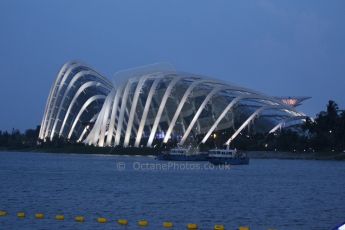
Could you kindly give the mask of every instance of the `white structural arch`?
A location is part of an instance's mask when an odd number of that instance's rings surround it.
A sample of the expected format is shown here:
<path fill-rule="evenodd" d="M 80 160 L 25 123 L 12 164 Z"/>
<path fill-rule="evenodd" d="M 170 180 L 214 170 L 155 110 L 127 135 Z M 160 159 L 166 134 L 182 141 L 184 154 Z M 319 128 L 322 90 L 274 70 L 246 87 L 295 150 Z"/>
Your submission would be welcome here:
<path fill-rule="evenodd" d="M 59 72 L 55 81 L 51 88 L 47 102 L 41 125 L 39 138 L 43 140 L 52 140 L 55 134 L 62 135 L 66 122 L 67 118 L 70 117 L 70 110 L 73 108 L 74 104 L 84 103 L 81 100 L 85 101 L 89 98 L 96 94 L 100 94 L 107 95 L 113 86 L 111 82 L 89 67 L 77 62 L 67 62 Z M 92 86 L 96 87 L 96 89 L 89 92 L 83 91 Z M 86 83 L 91 81 L 94 80 L 93 84 L 86 87 Z M 62 122 L 61 126 L 58 126 L 58 122 Z M 83 93 L 83 98 L 78 97 Z M 72 119 L 74 119 L 76 115 L 75 113 Z M 88 111 L 94 113 L 96 111 Z M 69 133 L 70 129 L 66 131 Z M 69 109 L 65 108 L 69 106 Z"/>
<path fill-rule="evenodd" d="M 127 80 L 115 84 L 87 66 L 78 62 L 73 61 L 65 64 L 58 73 L 49 93 L 42 120 L 39 136 L 41 140 L 53 140 L 56 134 L 69 139 L 76 137 L 78 142 L 100 146 L 125 146 L 133 145 L 137 147 L 144 145 L 151 147 L 154 142 L 160 145 L 165 144 L 169 145 L 174 143 L 183 145 L 187 143 L 199 141 L 205 143 L 215 130 L 234 129 L 235 122 L 241 122 L 240 126 L 225 144 L 230 144 L 244 128 L 248 126 L 263 110 L 271 110 L 264 114 L 265 118 L 256 120 L 262 125 L 256 125 L 255 129 L 265 126 L 274 127 L 271 132 L 275 131 L 291 121 L 306 119 L 305 115 L 276 97 L 271 97 L 258 92 L 221 81 L 198 75 L 172 72 L 170 69 L 166 71 L 145 71 L 126 74 Z M 231 122 L 224 118 L 231 112 Z M 244 117 L 254 109 L 257 109 L 248 118 Z M 208 106 L 211 102 L 213 106 Z M 194 128 L 198 132 L 193 132 Z"/>
<path fill-rule="evenodd" d="M 59 132 L 59 136 L 61 136 L 64 130 L 67 120 L 68 119 L 72 109 L 73 109 L 73 107 L 77 102 L 77 101 L 80 96 L 87 88 L 94 87 L 105 87 L 100 83 L 95 81 L 91 81 L 83 84 L 78 90 L 71 101 L 71 102 L 64 117 L 64 119 L 61 127 Z"/>
<path fill-rule="evenodd" d="M 51 87 L 49 95 L 47 100 L 43 117 L 41 124 L 41 128 L 39 134 L 39 138 L 44 139 L 44 134 L 46 129 L 48 117 L 51 109 L 51 103 L 54 92 L 55 94 L 56 88 L 57 82 L 58 82 L 61 76 L 66 70 L 73 62 L 67 62 L 67 63 L 63 65 L 63 66 L 59 72 L 56 79 L 55 79 L 54 83 Z"/>
<path fill-rule="evenodd" d="M 126 130 L 124 142 L 124 147 L 127 147 L 129 143 L 131 132 L 133 124 L 134 118 L 136 111 L 138 100 L 139 100 L 140 92 L 146 80 L 147 80 L 153 77 L 150 75 L 144 75 L 144 76 L 140 78 L 136 87 L 132 103 L 131 108 L 129 115 L 128 124 Z"/>
<path fill-rule="evenodd" d="M 50 128 L 51 123 L 55 120 L 54 116 L 54 111 L 58 109 L 57 103 L 58 99 L 62 96 L 61 93 L 62 89 L 64 89 L 64 84 L 67 78 L 71 75 L 72 71 L 76 69 L 76 68 L 80 68 L 84 66 L 83 65 L 79 63 L 72 63 L 72 64 L 68 66 L 64 72 L 60 75 L 58 75 L 57 81 L 54 86 L 53 95 L 53 100 L 51 101 L 52 105 L 52 106 L 49 107 L 51 108 L 50 117 L 48 118 L 47 127 L 50 129 L 46 129 L 45 134 L 45 136 L 49 136 L 49 132 L 53 131 Z"/>
<path fill-rule="evenodd" d="M 169 97 L 172 90 L 176 83 L 182 79 L 183 78 L 179 76 L 175 76 L 171 82 L 169 84 L 165 92 L 161 102 L 155 119 L 153 124 L 149 138 L 147 143 L 147 147 L 151 147 L 153 140 L 155 136 L 158 125 L 160 120 L 166 103 L 168 98 Z"/>
<path fill-rule="evenodd" d="M 211 90 L 206 97 L 196 112 L 194 116 L 182 138 L 179 144 L 182 145 L 183 145 L 190 133 L 200 115 L 203 110 L 212 97 L 218 92 L 225 89 L 227 87 L 223 86 L 217 86 Z"/>
<path fill-rule="evenodd" d="M 180 114 L 182 110 L 185 103 L 190 95 L 194 89 L 195 88 L 199 85 L 206 82 L 210 82 L 208 80 L 202 79 L 198 79 L 195 81 L 188 87 L 181 100 L 172 119 L 165 135 L 165 137 L 163 141 L 165 143 L 167 143 L 169 139 L 173 129 Z"/>
<path fill-rule="evenodd" d="M 107 138 L 106 140 L 106 144 L 107 146 L 111 146 L 111 142 L 114 135 L 114 131 L 115 127 L 114 128 L 115 122 L 115 118 L 117 117 L 117 113 L 120 96 L 123 90 L 123 85 L 116 90 L 116 91 L 114 99 L 112 105 L 110 121 Z"/>
<path fill-rule="evenodd" d="M 68 138 L 71 138 L 71 134 L 72 135 L 76 125 L 79 120 L 81 116 L 89 105 L 93 102 L 100 99 L 105 99 L 105 96 L 103 95 L 95 95 L 97 96 L 92 96 L 92 97 L 88 99 L 82 107 L 75 119 L 71 128 L 68 135 Z"/>
<path fill-rule="evenodd" d="M 283 128 L 284 126 L 285 128 L 286 123 L 297 120 L 303 120 L 307 118 L 307 116 L 302 115 L 300 116 L 290 117 L 286 119 L 285 119 L 280 122 L 274 127 L 269 131 L 269 133 L 273 133 L 279 129 Z"/>
<path fill-rule="evenodd" d="M 233 141 L 237 136 L 250 122 L 254 120 L 256 116 L 260 114 L 262 111 L 272 109 L 287 109 L 287 107 L 282 105 L 267 105 L 258 109 L 253 113 L 251 115 L 236 131 L 228 140 L 229 141 L 226 141 L 225 145 L 230 145 L 231 141 Z"/>
<path fill-rule="evenodd" d="M 121 134 L 122 130 L 124 117 L 127 104 L 127 100 L 130 88 L 133 82 L 133 79 L 129 79 L 127 82 L 127 83 L 122 96 L 121 106 L 118 120 L 117 125 L 116 133 L 115 138 L 115 145 L 119 145 L 120 143 Z"/>
<path fill-rule="evenodd" d="M 68 85 L 68 86 L 62 98 L 62 101 L 58 107 L 57 118 L 54 123 L 50 137 L 51 141 L 53 137 L 54 136 L 56 127 L 59 120 L 60 115 L 63 109 L 64 102 L 68 99 L 70 99 L 69 95 L 71 94 L 71 89 L 75 87 L 76 82 L 80 80 L 84 77 L 89 75 L 90 76 L 95 79 L 99 79 L 99 81 L 94 81 L 97 84 L 92 84 L 87 87 L 89 87 L 94 85 L 98 85 L 102 87 L 107 88 L 110 90 L 112 88 L 111 84 L 106 82 L 102 78 L 99 74 L 92 70 L 85 70 L 87 71 L 82 71 L 77 73 L 72 79 Z M 82 92 L 80 89 L 86 90 L 85 84 L 77 91 L 78 97 L 81 92 Z M 61 130 L 58 135 L 61 136 Z M 91 82 L 93 82 L 92 81 L 88 81 Z M 68 114 L 65 115 L 68 116 Z"/>
<path fill-rule="evenodd" d="M 142 137 L 144 128 L 149 110 L 153 96 L 154 96 L 156 89 L 161 79 L 157 78 L 158 79 L 155 79 L 151 87 L 145 104 L 144 109 L 140 122 L 134 146 L 138 148 Z"/>
<path fill-rule="evenodd" d="M 268 100 L 268 98 L 261 95 L 251 94 L 242 94 L 233 99 L 227 106 L 220 115 L 209 130 L 204 137 L 201 142 L 201 143 L 205 143 L 212 133 L 217 128 L 219 124 L 229 111 L 238 103 L 242 100 L 249 99 L 253 99 Z"/>

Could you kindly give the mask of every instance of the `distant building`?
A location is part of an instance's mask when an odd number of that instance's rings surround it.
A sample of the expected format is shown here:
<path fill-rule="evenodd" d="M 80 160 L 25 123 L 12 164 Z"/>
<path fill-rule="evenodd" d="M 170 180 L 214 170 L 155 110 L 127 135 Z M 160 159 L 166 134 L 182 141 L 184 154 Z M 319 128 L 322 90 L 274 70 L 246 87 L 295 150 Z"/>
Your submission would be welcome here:
<path fill-rule="evenodd" d="M 306 118 L 304 114 L 296 110 L 296 106 L 308 97 L 300 98 L 296 97 L 280 98 L 271 97 L 255 91 L 206 77 L 187 73 L 179 73 L 169 70 L 155 69 L 123 72 L 118 78 L 124 81 L 119 84 L 111 82 L 89 67 L 77 62 L 68 62 L 61 69 L 50 91 L 41 125 L 39 137 L 44 140 L 51 140 L 58 136 L 98 146 L 153 146 L 157 143 L 166 143 L 173 141 L 181 145 L 189 143 L 197 144 L 207 142 L 214 133 L 225 130 L 224 135 L 228 135 L 224 144 L 228 145 L 247 128 L 260 132 L 274 132 L 278 129 L 289 125 L 290 122 L 301 122 Z"/>

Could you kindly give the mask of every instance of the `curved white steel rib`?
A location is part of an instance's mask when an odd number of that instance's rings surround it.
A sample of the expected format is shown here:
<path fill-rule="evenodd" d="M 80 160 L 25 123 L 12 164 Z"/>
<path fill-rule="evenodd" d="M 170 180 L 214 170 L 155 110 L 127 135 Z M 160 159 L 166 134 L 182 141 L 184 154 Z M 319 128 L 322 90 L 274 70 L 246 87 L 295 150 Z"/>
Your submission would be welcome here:
<path fill-rule="evenodd" d="M 129 115 L 129 119 L 128 119 L 126 131 L 123 146 L 126 147 L 127 147 L 129 143 L 131 132 L 133 124 L 134 117 L 136 110 L 137 105 L 140 93 L 141 90 L 146 80 L 152 76 L 149 75 L 143 75 L 145 76 L 141 77 L 137 84 L 137 86 L 135 90 L 134 97 L 132 102 L 131 109 Z"/>
<path fill-rule="evenodd" d="M 239 101 L 246 99 L 265 99 L 266 101 L 266 98 L 259 95 L 255 95 L 251 94 L 247 95 L 243 94 L 245 95 L 240 95 L 233 99 L 223 111 L 209 130 L 202 140 L 201 143 L 205 143 L 214 130 L 215 130 L 221 121 L 232 107 L 236 105 Z"/>
<path fill-rule="evenodd" d="M 71 89 L 75 87 L 75 83 L 80 79 L 84 77 L 89 75 L 94 77 L 94 78 L 98 79 L 101 84 L 102 84 L 104 88 L 108 88 L 109 90 L 110 91 L 112 87 L 111 85 L 108 85 L 106 81 L 103 81 L 103 77 L 101 76 L 96 72 L 92 70 L 83 70 L 74 75 L 69 83 L 67 88 L 65 91 L 61 101 L 58 108 L 58 112 L 54 123 L 53 128 L 51 132 L 50 138 L 52 141 L 53 135 L 54 137 L 56 127 L 59 120 L 60 114 L 63 108 L 65 101 L 68 97 L 67 97 L 71 90 Z"/>
<path fill-rule="evenodd" d="M 80 118 L 80 117 L 88 106 L 93 102 L 97 100 L 104 99 L 107 97 L 103 95 L 96 95 L 91 97 L 84 103 L 84 104 L 78 114 L 75 119 L 68 135 L 68 139 L 70 139 L 76 125 Z"/>
<path fill-rule="evenodd" d="M 105 87 L 100 83 L 95 81 L 91 81 L 83 84 L 78 90 L 74 96 L 68 108 L 66 113 L 62 124 L 59 132 L 59 136 L 61 136 L 63 132 L 68 118 L 75 103 L 76 103 L 77 99 L 84 90 L 90 87 L 96 86 L 97 87 Z"/>
<path fill-rule="evenodd" d="M 55 96 L 57 88 L 58 83 L 61 79 L 62 75 L 64 75 L 66 71 L 70 66 L 71 65 L 75 63 L 73 62 L 67 62 L 67 63 L 63 65 L 63 66 L 59 72 L 52 86 L 51 87 L 50 91 L 46 105 L 45 111 L 42 122 L 39 136 L 40 136 L 41 139 L 45 139 L 45 134 L 48 127 L 47 128 L 48 119 L 50 119 L 50 117 L 52 109 L 52 105 L 53 101 L 57 98 Z"/>
<path fill-rule="evenodd" d="M 85 141 L 87 143 L 90 145 L 92 144 L 93 145 L 97 146 L 99 142 L 100 138 L 100 131 L 104 122 L 106 123 L 108 121 L 104 121 L 104 119 L 107 108 L 106 104 L 108 105 L 110 100 L 113 99 L 108 95 L 105 100 L 101 109 L 98 115 L 95 123 L 92 130 L 91 131 Z"/>
<path fill-rule="evenodd" d="M 169 139 L 172 131 L 180 114 L 187 99 L 195 87 L 203 83 L 211 83 L 215 85 L 220 84 L 219 82 L 213 80 L 205 79 L 201 79 L 199 78 L 188 87 L 180 102 L 171 122 L 166 133 L 163 143 L 167 143 L 167 142 Z M 242 88 L 234 87 L 228 87 L 235 90 L 233 91 L 243 91 L 243 89 Z"/>
<path fill-rule="evenodd" d="M 57 82 L 60 80 L 61 76 L 66 70 L 73 62 L 67 62 L 67 63 L 63 65 L 58 74 L 53 84 L 52 84 L 46 104 L 44 113 L 41 125 L 41 128 L 39 133 L 39 137 L 40 139 L 44 139 L 44 134 L 46 129 L 47 121 L 48 114 L 51 108 L 50 107 L 50 106 L 53 96 L 55 93 Z"/>
<path fill-rule="evenodd" d="M 168 129 L 164 138 L 163 143 L 167 143 L 169 139 L 176 122 L 181 112 L 186 101 L 191 93 L 195 87 L 203 83 L 208 82 L 208 80 L 201 80 L 199 79 L 194 82 L 188 87 L 181 100 L 171 121 L 169 125 Z"/>
<path fill-rule="evenodd" d="M 64 104 L 67 97 L 66 97 L 70 91 L 71 87 L 75 85 L 74 84 L 77 80 L 83 76 L 84 76 L 83 73 L 87 71 L 82 71 L 78 73 L 77 73 L 70 82 L 62 98 L 62 101 L 59 106 L 57 115 L 50 135 L 50 139 L 51 141 L 55 133 L 55 131 L 59 118 L 63 105 Z"/>
<path fill-rule="evenodd" d="M 140 122 L 136 138 L 134 146 L 136 147 L 140 147 L 139 146 L 142 136 L 147 117 L 151 103 L 153 95 L 154 95 L 159 82 L 160 82 L 161 78 L 156 78 L 158 79 L 155 79 L 151 86 L 148 96 L 146 100 L 143 113 Z"/>
<path fill-rule="evenodd" d="M 59 80 L 57 83 L 54 87 L 56 87 L 55 93 L 55 97 L 53 94 L 53 99 L 55 99 L 53 103 L 50 108 L 51 108 L 52 112 L 51 110 L 50 116 L 48 120 L 47 128 L 45 133 L 44 136 L 47 137 L 49 136 L 49 131 L 51 131 L 49 128 L 53 119 L 55 122 L 55 120 L 53 116 L 54 115 L 54 111 L 58 108 L 57 107 L 56 103 L 60 96 L 60 91 L 61 91 L 65 81 L 70 74 L 73 70 L 79 67 L 82 67 L 83 65 L 79 63 L 73 63 L 72 65 L 68 66 L 68 67 L 64 73 L 59 77 L 58 76 Z"/>
<path fill-rule="evenodd" d="M 88 130 L 89 128 L 89 126 L 86 126 L 83 131 L 78 140 L 77 141 L 77 142 L 81 142 L 82 141 L 84 136 Z M 90 122 L 94 122 L 96 119 L 98 114 L 94 116 L 90 121 Z"/>
<path fill-rule="evenodd" d="M 115 146 L 118 145 L 119 145 L 121 136 L 122 129 L 124 117 L 124 115 L 127 104 L 128 95 L 130 90 L 130 86 L 132 85 L 133 81 L 133 79 L 129 79 L 127 82 L 126 86 L 124 90 L 124 94 L 122 96 L 120 112 L 119 117 L 117 124 L 117 127 L 115 137 Z"/>
<path fill-rule="evenodd" d="M 106 129 L 107 124 L 109 120 L 108 117 L 109 119 L 110 108 L 113 97 L 114 99 L 115 91 L 112 91 L 107 97 L 107 98 L 104 104 L 105 108 L 105 111 L 103 117 L 102 122 L 100 126 L 101 126 L 101 130 L 100 131 L 98 144 L 101 148 L 102 147 L 104 146 L 104 142 Z"/>
<path fill-rule="evenodd" d="M 103 105 L 101 109 L 100 112 L 99 112 L 92 130 L 91 130 L 89 134 L 85 140 L 84 142 L 90 145 L 95 145 L 96 147 L 98 140 L 99 136 L 99 132 L 100 126 L 104 112 L 105 108 Z"/>
<path fill-rule="evenodd" d="M 269 134 L 274 133 L 277 129 L 282 128 L 284 127 L 286 123 L 291 121 L 298 120 L 306 119 L 308 117 L 306 116 L 302 115 L 304 116 L 298 116 L 290 117 L 288 118 L 283 120 L 279 123 L 273 128 L 269 131 Z"/>
<path fill-rule="evenodd" d="M 153 124 L 149 138 L 147 143 L 147 147 L 151 147 L 152 143 L 156 133 L 161 116 L 168 98 L 173 88 L 178 81 L 182 79 L 182 77 L 178 76 L 174 76 L 172 80 L 169 84 L 165 92 L 158 110 Z"/>
<path fill-rule="evenodd" d="M 195 123 L 203 110 L 212 97 L 218 92 L 222 90 L 226 89 L 226 86 L 217 86 L 211 90 L 206 97 L 195 114 L 192 120 L 182 138 L 179 144 L 179 145 L 183 145 L 192 129 Z"/>
<path fill-rule="evenodd" d="M 113 101 L 112 107 L 112 111 L 108 131 L 106 143 L 107 146 L 111 146 L 111 142 L 114 134 L 114 129 L 115 121 L 117 114 L 118 106 L 120 97 L 122 93 L 123 89 L 123 85 L 121 85 L 116 91 L 115 97 Z"/>
<path fill-rule="evenodd" d="M 225 144 L 226 145 L 230 145 L 231 141 L 233 141 L 237 136 L 252 120 L 259 114 L 263 111 L 265 110 L 272 109 L 287 109 L 287 106 L 284 106 L 279 104 L 277 105 L 270 105 L 264 106 L 258 109 L 253 113 L 252 114 L 236 131 L 228 140 Z"/>

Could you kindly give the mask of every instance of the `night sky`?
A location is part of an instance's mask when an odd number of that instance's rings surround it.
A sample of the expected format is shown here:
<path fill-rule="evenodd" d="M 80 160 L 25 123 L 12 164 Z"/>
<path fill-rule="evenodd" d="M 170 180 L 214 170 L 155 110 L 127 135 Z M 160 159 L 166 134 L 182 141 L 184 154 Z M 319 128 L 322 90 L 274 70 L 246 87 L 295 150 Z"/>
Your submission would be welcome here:
<path fill-rule="evenodd" d="M 329 99 L 335 100 L 341 108 L 345 108 L 345 1 L 341 0 L 324 1 L 312 0 L 258 1 L 202 0 L 151 0 L 95 1 L 0 0 L 0 67 L 1 71 L 0 100 L 0 130 L 16 128 L 23 130 L 40 124 L 51 85 L 62 65 L 69 60 L 80 60 L 111 79 L 117 71 L 158 62 L 169 62 L 179 71 L 206 75 L 224 80 L 274 96 L 312 96 L 298 109 L 312 116 L 324 108 Z"/>

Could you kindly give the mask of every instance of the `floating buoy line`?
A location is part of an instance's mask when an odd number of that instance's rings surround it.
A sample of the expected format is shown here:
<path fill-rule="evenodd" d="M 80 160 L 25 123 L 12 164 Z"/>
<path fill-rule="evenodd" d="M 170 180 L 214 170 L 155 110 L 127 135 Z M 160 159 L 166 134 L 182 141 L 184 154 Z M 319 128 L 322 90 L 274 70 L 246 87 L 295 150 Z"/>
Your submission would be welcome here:
<path fill-rule="evenodd" d="M 57 221 L 73 221 L 81 223 L 89 221 L 95 221 L 101 224 L 112 223 L 116 223 L 121 226 L 128 226 L 130 222 L 126 219 L 111 220 L 104 217 L 99 217 L 91 219 L 87 219 L 81 215 L 77 215 L 69 218 L 65 218 L 64 214 L 59 214 L 55 215 L 55 218 L 49 217 L 40 212 L 28 215 L 25 212 L 21 211 L 16 213 L 17 219 L 23 219 L 32 217 L 37 220 L 42 219 L 49 219 L 51 218 Z M 144 228 L 149 228 L 149 221 L 144 219 L 132 222 L 138 226 Z M 170 221 L 164 221 L 161 226 L 167 229 L 174 229 L 174 223 Z M 189 223 L 185 226 L 187 230 L 195 230 L 199 229 L 198 223 Z M 225 226 L 222 224 L 215 224 L 213 230 L 226 230 Z M 0 218 L 4 218 L 10 214 L 4 210 L 0 210 Z M 249 226 L 240 226 L 235 230 L 250 230 Z M 273 230 L 272 228 L 267 230 Z"/>

